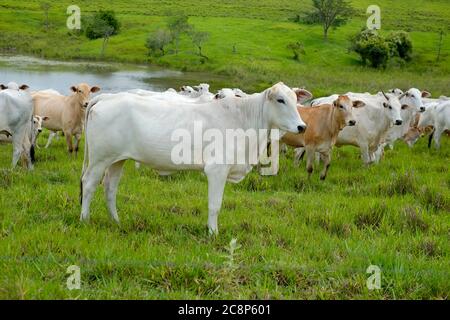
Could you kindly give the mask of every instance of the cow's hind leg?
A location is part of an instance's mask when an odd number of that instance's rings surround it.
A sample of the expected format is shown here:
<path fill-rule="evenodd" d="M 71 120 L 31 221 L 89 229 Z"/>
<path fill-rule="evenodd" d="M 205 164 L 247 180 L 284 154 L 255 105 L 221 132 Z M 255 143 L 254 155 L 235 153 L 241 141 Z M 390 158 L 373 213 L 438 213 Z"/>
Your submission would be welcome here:
<path fill-rule="evenodd" d="M 119 224 L 119 218 L 117 212 L 116 202 L 116 198 L 118 187 L 123 170 L 123 167 L 126 160 L 122 160 L 111 165 L 108 169 L 105 175 L 104 181 L 105 195 L 108 208 L 111 218 Z"/>
<path fill-rule="evenodd" d="M 208 225 L 209 231 L 211 235 L 218 235 L 218 215 L 221 208 L 223 197 L 224 189 L 229 172 L 229 167 L 224 165 L 216 165 L 214 166 L 210 166 L 205 168 L 205 173 L 207 177 L 208 181 Z"/>
<path fill-rule="evenodd" d="M 98 185 L 101 181 L 106 170 L 109 167 L 103 163 L 91 163 L 88 167 L 81 180 L 82 200 L 81 198 L 82 208 L 80 220 L 83 221 L 88 221 L 90 216 L 90 204 L 93 196 Z"/>
<path fill-rule="evenodd" d="M 18 130 L 18 132 L 17 133 L 12 135 L 13 153 L 12 163 L 12 167 L 14 168 L 16 167 L 18 162 L 25 150 L 24 149 L 24 143 L 25 131 L 23 130 Z"/>

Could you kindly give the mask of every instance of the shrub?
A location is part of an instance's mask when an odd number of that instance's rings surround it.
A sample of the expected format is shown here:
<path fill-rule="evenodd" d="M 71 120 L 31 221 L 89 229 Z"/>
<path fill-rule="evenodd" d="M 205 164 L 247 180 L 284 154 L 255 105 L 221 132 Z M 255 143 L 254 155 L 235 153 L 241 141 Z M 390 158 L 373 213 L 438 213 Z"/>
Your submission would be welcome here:
<path fill-rule="evenodd" d="M 365 30 L 360 33 L 353 37 L 352 36 L 350 50 L 355 52 L 359 54 L 361 58 L 364 65 L 366 65 L 368 61 L 372 67 L 377 68 L 382 67 L 386 67 L 388 61 L 390 56 L 390 48 L 385 39 L 380 36 L 375 32 L 371 30 Z"/>
<path fill-rule="evenodd" d="M 364 65 L 370 62 L 370 66 L 377 68 L 381 67 L 385 68 L 390 58 L 399 58 L 406 61 L 410 61 L 412 54 L 412 43 L 407 32 L 401 31 L 392 33 L 386 38 L 383 37 L 375 31 L 366 29 L 355 35 L 350 40 L 351 43 L 350 50 L 359 54 Z"/>
<path fill-rule="evenodd" d="M 168 30 L 160 29 L 158 30 L 157 30 L 151 34 L 149 36 L 146 43 L 146 47 L 150 50 L 150 54 L 154 54 L 159 51 L 162 55 L 165 55 L 165 46 L 172 42 L 172 38 L 171 34 Z"/>
<path fill-rule="evenodd" d="M 391 51 L 391 56 L 397 56 L 404 60 L 409 61 L 411 60 L 413 48 L 411 38 L 410 40 L 409 34 L 403 31 L 399 31 L 397 32 L 392 32 L 386 39 L 390 47 Z"/>
<path fill-rule="evenodd" d="M 85 31 L 86 33 L 86 37 L 92 40 L 97 39 L 104 37 L 105 33 L 105 29 L 107 28 L 112 31 L 110 35 L 117 35 L 120 31 L 120 23 L 116 17 L 114 11 L 100 11 L 95 13 L 93 17 L 88 21 L 87 26 Z"/>
<path fill-rule="evenodd" d="M 300 55 L 305 55 L 306 53 L 304 49 L 304 45 L 302 43 L 298 42 L 292 42 L 294 43 L 290 43 L 287 45 L 287 49 L 291 50 L 293 54 L 293 59 L 297 61 L 301 60 L 300 59 Z"/>

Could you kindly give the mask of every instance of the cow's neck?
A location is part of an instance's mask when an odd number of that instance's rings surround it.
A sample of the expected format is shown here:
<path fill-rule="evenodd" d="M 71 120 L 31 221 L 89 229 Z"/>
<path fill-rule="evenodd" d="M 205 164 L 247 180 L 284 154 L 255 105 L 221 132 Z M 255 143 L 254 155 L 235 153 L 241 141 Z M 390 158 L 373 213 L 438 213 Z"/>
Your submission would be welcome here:
<path fill-rule="evenodd" d="M 259 150 L 264 150 L 267 146 L 268 142 L 268 138 L 270 134 L 270 124 L 266 114 L 265 109 L 266 92 L 259 93 L 246 98 L 238 99 L 237 107 L 240 109 L 242 117 L 242 123 L 244 127 L 241 129 L 247 130 L 251 129 L 256 131 L 258 138 L 258 142 Z M 263 130 L 267 130 L 267 135 L 261 134 Z"/>
<path fill-rule="evenodd" d="M 243 128 L 241 128 L 246 130 L 251 129 L 259 130 L 262 129 L 269 129 L 269 122 L 266 116 L 264 108 L 265 98 L 266 93 L 264 91 L 263 93 L 259 93 L 247 98 L 243 98 L 237 99 L 237 106 L 241 112 Z"/>

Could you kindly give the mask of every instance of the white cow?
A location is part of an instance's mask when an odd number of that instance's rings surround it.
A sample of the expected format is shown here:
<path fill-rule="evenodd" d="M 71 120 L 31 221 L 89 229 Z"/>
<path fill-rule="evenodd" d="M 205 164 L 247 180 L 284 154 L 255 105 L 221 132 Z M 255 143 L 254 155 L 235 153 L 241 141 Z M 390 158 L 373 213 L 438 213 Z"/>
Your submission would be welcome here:
<path fill-rule="evenodd" d="M 401 116 L 403 121 L 402 125 L 396 126 L 390 128 L 387 134 L 384 142 L 380 148 L 383 148 L 388 145 L 392 150 L 394 147 L 394 142 L 406 135 L 410 129 L 414 124 L 415 118 L 418 113 L 425 111 L 425 107 L 422 99 L 430 97 L 432 95 L 426 91 L 421 91 L 415 88 L 412 88 L 407 91 L 403 93 L 398 89 L 390 90 L 396 92 L 393 94 L 397 96 L 402 106 L 401 109 Z M 377 152 L 378 155 L 382 152 Z"/>
<path fill-rule="evenodd" d="M 378 161 L 380 157 L 376 153 L 379 149 L 380 144 L 383 142 L 389 129 L 394 125 L 402 125 L 403 121 L 401 117 L 401 104 L 397 97 L 393 94 L 386 94 L 382 92 L 378 94 L 374 95 L 366 93 L 350 93 L 345 94 L 352 100 L 359 100 L 365 103 L 365 107 L 356 109 L 353 112 L 356 121 L 356 125 L 351 127 L 346 127 L 339 133 L 336 146 L 351 145 L 361 148 L 360 149 L 363 162 L 367 165 Z M 336 98 L 336 94 L 329 97 L 317 99 L 312 102 L 313 106 L 317 105 L 317 101 L 323 104 L 332 103 Z"/>
<path fill-rule="evenodd" d="M 427 105 L 425 112 L 421 114 L 418 125 L 419 128 L 425 128 L 428 126 L 434 126 L 433 137 L 435 144 L 436 148 L 439 149 L 440 147 L 440 140 L 443 133 L 450 130 L 450 100 L 442 100 L 437 102 L 433 102 Z"/>
<path fill-rule="evenodd" d="M 177 101 L 172 102 L 129 95 L 119 96 L 115 99 L 97 100 L 96 104 L 90 103 L 86 115 L 86 133 L 85 156 L 81 180 L 81 198 L 82 202 L 81 221 L 89 220 L 90 202 L 97 186 L 104 176 L 104 184 L 107 203 L 110 215 L 115 221 L 119 221 L 116 208 L 116 193 L 124 163 L 128 158 L 147 165 L 163 173 L 169 174 L 176 171 L 185 170 L 203 171 L 207 175 L 209 207 L 208 224 L 210 233 L 218 234 L 217 220 L 221 206 L 226 180 L 237 183 L 243 179 L 252 167 L 248 160 L 243 164 L 219 164 L 201 145 L 189 143 L 188 147 L 192 148 L 193 154 L 204 154 L 200 161 L 177 164 L 173 160 L 172 154 L 179 143 L 172 136 L 175 130 L 186 132 L 195 139 L 195 124 L 201 123 L 204 130 L 212 130 L 225 135 L 226 130 L 249 130 L 278 129 L 288 132 L 297 133 L 305 130 L 306 126 L 296 110 L 297 98 L 295 92 L 283 84 L 279 83 L 261 93 L 247 98 L 235 98 L 219 100 L 186 108 L 186 105 Z M 237 150 L 233 143 L 225 145 L 225 153 L 242 154 L 243 150 Z M 267 138 L 258 136 L 258 146 L 264 150 L 267 146 Z"/>
<path fill-rule="evenodd" d="M 0 133 L 4 133 L 7 137 L 12 136 L 13 152 L 12 164 L 13 168 L 17 165 L 19 158 L 23 155 L 27 162 L 28 169 L 33 170 L 32 158 L 34 151 L 30 137 L 32 133 L 33 113 L 33 102 L 30 93 L 26 91 L 29 87 L 26 85 L 19 86 L 15 83 L 11 82 L 6 86 L 0 84 Z"/>

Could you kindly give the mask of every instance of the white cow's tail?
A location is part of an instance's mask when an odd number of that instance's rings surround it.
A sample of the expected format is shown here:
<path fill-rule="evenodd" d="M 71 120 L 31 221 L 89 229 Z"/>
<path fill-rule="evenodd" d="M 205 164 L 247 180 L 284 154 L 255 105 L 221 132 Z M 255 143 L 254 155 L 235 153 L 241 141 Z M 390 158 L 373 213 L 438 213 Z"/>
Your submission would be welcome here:
<path fill-rule="evenodd" d="M 85 116 L 84 127 L 85 135 L 84 156 L 82 172 L 80 180 L 80 204 L 82 204 L 83 196 L 83 178 L 87 168 L 89 162 L 88 143 L 88 131 L 87 133 L 89 115 L 92 108 L 100 99 L 95 99 L 98 97 L 94 97 L 89 103 L 86 109 Z"/>

